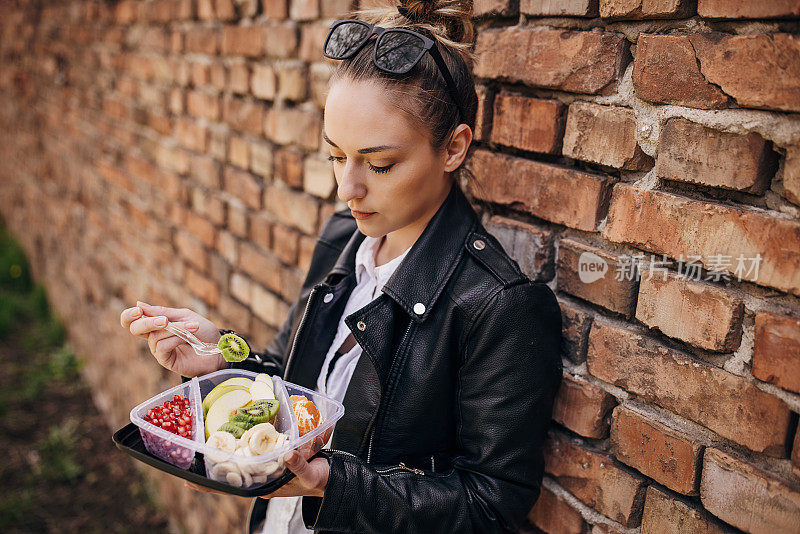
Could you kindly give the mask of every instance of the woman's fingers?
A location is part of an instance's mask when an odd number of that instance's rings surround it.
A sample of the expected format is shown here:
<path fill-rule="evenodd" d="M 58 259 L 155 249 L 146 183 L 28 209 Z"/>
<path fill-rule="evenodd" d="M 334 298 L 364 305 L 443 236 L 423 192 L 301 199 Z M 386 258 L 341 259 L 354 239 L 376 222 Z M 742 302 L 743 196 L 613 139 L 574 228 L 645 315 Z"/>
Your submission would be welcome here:
<path fill-rule="evenodd" d="M 148 304 L 141 301 L 137 301 L 137 307 L 141 308 L 145 316 L 164 316 L 170 321 L 175 321 L 186 320 L 186 309 L 172 308 L 161 306 Z"/>
<path fill-rule="evenodd" d="M 128 308 L 122 311 L 120 317 L 120 322 L 123 327 L 127 329 L 133 321 L 139 318 L 142 314 L 142 310 L 137 306 L 133 306 L 135 307 Z"/>
<path fill-rule="evenodd" d="M 133 321 L 129 327 L 132 334 L 138 336 L 143 337 L 155 330 L 163 330 L 167 323 L 167 318 L 163 316 L 152 317 L 144 316 Z"/>

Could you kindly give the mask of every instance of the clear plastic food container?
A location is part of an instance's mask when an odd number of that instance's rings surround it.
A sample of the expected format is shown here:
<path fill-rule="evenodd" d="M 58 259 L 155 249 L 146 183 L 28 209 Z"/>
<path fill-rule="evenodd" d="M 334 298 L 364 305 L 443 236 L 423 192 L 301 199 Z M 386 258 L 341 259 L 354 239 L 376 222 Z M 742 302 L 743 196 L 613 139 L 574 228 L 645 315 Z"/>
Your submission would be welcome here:
<path fill-rule="evenodd" d="M 225 369 L 198 377 L 164 392 L 134 408 L 131 412 L 131 421 L 138 426 L 148 452 L 183 469 L 188 469 L 196 452 L 203 454 L 206 478 L 239 490 L 252 490 L 268 484 L 281 477 L 286 471 L 282 458 L 288 451 L 296 449 L 307 459 L 314 455 L 327 443 L 337 422 L 344 413 L 344 406 L 335 400 L 300 386 L 285 382 L 278 376 L 272 376 L 275 396 L 279 403 L 279 408 L 274 420 L 274 427 L 278 432 L 286 435 L 285 443 L 265 454 L 248 456 L 222 450 L 206 445 L 203 416 L 202 399 L 216 386 L 232 378 L 239 377 L 254 379 L 258 373 L 236 369 Z M 149 409 L 171 399 L 176 393 L 190 398 L 194 423 L 192 440 L 171 433 L 143 420 Z M 302 395 L 312 401 L 320 412 L 320 421 L 317 427 L 303 436 L 299 436 L 298 426 L 290 400 L 290 395 Z"/>
<path fill-rule="evenodd" d="M 146 449 L 151 454 L 182 469 L 188 469 L 194 458 L 198 443 L 202 443 L 204 435 L 203 414 L 198 380 L 196 379 L 174 387 L 140 404 L 132 409 L 130 413 L 130 420 L 139 427 L 141 436 Z M 192 416 L 192 439 L 177 435 L 148 422 L 144 418 L 150 409 L 162 405 L 166 402 L 173 399 L 175 394 L 189 399 Z"/>

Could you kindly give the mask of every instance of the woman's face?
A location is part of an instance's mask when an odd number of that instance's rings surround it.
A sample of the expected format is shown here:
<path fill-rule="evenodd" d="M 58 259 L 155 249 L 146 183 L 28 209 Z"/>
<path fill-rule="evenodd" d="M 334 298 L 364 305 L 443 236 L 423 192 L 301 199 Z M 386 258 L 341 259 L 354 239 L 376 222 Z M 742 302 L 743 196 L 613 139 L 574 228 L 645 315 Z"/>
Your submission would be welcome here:
<path fill-rule="evenodd" d="M 367 236 L 380 237 L 393 232 L 410 246 L 422 232 L 449 192 L 451 181 L 448 172 L 458 167 L 464 156 L 455 164 L 448 150 L 434 151 L 425 132 L 411 126 L 404 113 L 383 96 L 385 91 L 373 83 L 340 80 L 330 88 L 324 111 L 324 137 L 329 146 L 340 199 L 346 203 L 356 219 L 359 230 Z"/>

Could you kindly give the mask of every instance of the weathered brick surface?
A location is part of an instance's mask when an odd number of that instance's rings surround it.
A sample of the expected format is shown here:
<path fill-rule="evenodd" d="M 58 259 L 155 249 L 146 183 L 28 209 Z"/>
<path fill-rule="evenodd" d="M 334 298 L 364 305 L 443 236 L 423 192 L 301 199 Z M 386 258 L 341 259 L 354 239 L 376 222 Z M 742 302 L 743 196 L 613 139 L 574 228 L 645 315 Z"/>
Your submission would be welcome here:
<path fill-rule="evenodd" d="M 636 135 L 636 120 L 634 111 L 630 109 L 610 106 L 605 106 L 584 102 L 574 102 L 569 106 L 563 148 L 563 155 L 570 157 L 626 170 L 642 170 L 652 167 L 653 159 L 642 151 L 637 142 Z"/>
<path fill-rule="evenodd" d="M 712 516 L 694 505 L 681 499 L 671 497 L 668 493 L 652 485 L 647 490 L 642 520 L 641 529 L 641 534 L 724 534 L 731 531 L 725 528 Z"/>
<path fill-rule="evenodd" d="M 558 273 L 557 281 L 558 289 L 599 305 L 617 313 L 630 317 L 633 313 L 636 303 L 638 285 L 636 277 L 627 275 L 625 262 L 622 258 L 598 248 L 592 247 L 571 239 L 563 239 L 559 242 Z"/>
<path fill-rule="evenodd" d="M 796 480 L 790 485 L 747 463 L 739 458 L 714 448 L 707 448 L 704 455 L 701 486 L 700 490 L 701 502 L 711 513 L 730 524 L 747 532 L 758 534 L 770 534 L 778 532 L 797 532 L 800 528 L 800 486 Z"/>
<path fill-rule="evenodd" d="M 615 398 L 610 394 L 602 389 L 589 383 L 584 379 L 578 376 L 573 376 L 565 372 L 558 393 L 553 410 L 553 419 L 573 431 L 585 437 L 599 439 L 606 437 L 609 429 L 609 415 L 616 402 Z"/>
<path fill-rule="evenodd" d="M 549 534 L 572 534 L 584 532 L 586 524 L 580 513 L 563 500 L 546 488 L 542 488 L 540 496 L 528 515 L 528 519 L 535 525 Z"/>
<path fill-rule="evenodd" d="M 611 427 L 611 449 L 617 459 L 675 491 L 687 495 L 698 495 L 698 488 L 700 459 L 703 449 L 700 443 L 679 429 L 671 427 L 656 418 L 627 406 L 621 405 L 614 409 Z"/>
<path fill-rule="evenodd" d="M 783 196 L 788 200 L 796 204 L 800 205 L 800 147 L 789 147 L 785 157 L 782 177 L 783 187 Z"/>
<path fill-rule="evenodd" d="M 766 312 L 759 312 L 755 318 L 755 342 L 753 350 L 752 367 L 753 376 L 761 380 L 772 383 L 796 393 L 800 393 L 800 319 Z"/>
<path fill-rule="evenodd" d="M 483 16 L 487 15 L 498 16 L 507 16 L 514 15 L 518 9 L 518 3 L 516 3 L 512 0 L 475 0 L 473 3 L 473 16 Z"/>
<path fill-rule="evenodd" d="M 658 329 L 665 334 L 711 351 L 730 352 L 738 348 L 742 334 L 742 322 L 744 311 L 744 305 L 741 299 L 710 283 L 696 282 L 686 277 L 665 271 L 661 272 L 645 269 L 642 273 L 636 308 L 636 318 L 646 325 Z"/>
<path fill-rule="evenodd" d="M 750 381 L 693 359 L 675 350 L 666 348 L 622 327 L 605 321 L 595 320 L 590 331 L 587 361 L 589 372 L 595 377 L 623 388 L 641 397 L 647 402 L 655 403 L 696 422 L 752 450 L 774 456 L 783 456 L 790 415 L 789 409 L 781 400 L 755 387 Z"/>
<path fill-rule="evenodd" d="M 795 268 L 800 261 L 800 223 L 789 219 L 773 217 L 764 212 L 696 200 L 664 192 L 641 190 L 626 184 L 616 184 L 614 188 L 604 236 L 611 241 L 630 243 L 651 252 L 667 254 L 671 258 L 698 256 L 705 267 L 730 274 L 729 278 L 747 280 L 800 295 L 800 269 Z"/>
<path fill-rule="evenodd" d="M 704 185 L 761 194 L 768 185 L 777 168 L 777 159 L 769 144 L 759 134 L 752 132 L 746 135 L 731 134 L 708 128 L 680 118 L 668 120 L 659 140 L 658 153 L 655 166 L 655 174 L 660 178 L 696 183 Z"/>
<path fill-rule="evenodd" d="M 646 487 L 643 479 L 620 467 L 610 455 L 580 445 L 570 440 L 562 434 L 551 432 L 545 446 L 545 470 L 563 487 L 583 502 L 608 517 L 626 526 L 635 526 L 639 520 Z"/>
<path fill-rule="evenodd" d="M 562 314 L 562 354 L 574 363 L 581 363 L 585 361 L 588 336 L 592 320 L 592 315 L 580 307 L 564 299 L 560 299 L 559 304 Z"/>
<path fill-rule="evenodd" d="M 476 44 L 477 61 L 475 71 L 476 76 L 519 82 L 529 85 L 582 93 L 597 93 L 620 77 L 626 53 L 626 43 L 618 34 L 561 30 L 514 28 L 515 29 L 489 30 L 479 33 Z"/>
<path fill-rule="evenodd" d="M 532 15 L 565 15 L 594 17 L 598 15 L 598 0 L 520 0 L 520 9 L 522 13 Z"/>
<path fill-rule="evenodd" d="M 536 152 L 553 153 L 559 149 L 563 131 L 563 118 L 565 106 L 557 100 L 548 100 L 532 98 L 513 94 L 499 94 L 494 99 L 493 122 L 490 140 L 496 143 Z"/>
<path fill-rule="evenodd" d="M 796 17 L 800 14 L 800 3 L 796 0 L 772 0 L 768 2 L 751 2 L 747 0 L 698 0 L 697 7 L 698 14 L 705 18 L 724 18 L 728 19 L 751 18 Z"/>
<path fill-rule="evenodd" d="M 595 230 L 601 216 L 607 185 L 603 176 L 578 171 L 525 159 L 498 154 L 478 149 L 473 155 L 471 165 L 474 174 L 485 178 L 480 184 L 472 188 L 471 193 L 480 199 L 521 209 L 545 220 L 587 231 Z"/>
<path fill-rule="evenodd" d="M 600 17 L 618 19 L 681 18 L 692 15 L 693 2 L 686 0 L 599 0 L 599 13 Z"/>
<path fill-rule="evenodd" d="M 508 218 L 494 215 L 484 226 L 496 237 L 510 257 L 515 260 L 526 275 L 533 280 L 546 281 L 552 278 L 554 273 L 554 236 L 551 232 L 538 227 Z"/>
<path fill-rule="evenodd" d="M 641 34 L 638 39 L 633 72 L 633 81 L 636 93 L 639 98 L 654 103 L 673 104 L 704 109 L 712 109 L 724 107 L 729 99 L 718 87 L 707 81 L 700 71 L 692 44 L 688 36 L 658 35 Z"/>

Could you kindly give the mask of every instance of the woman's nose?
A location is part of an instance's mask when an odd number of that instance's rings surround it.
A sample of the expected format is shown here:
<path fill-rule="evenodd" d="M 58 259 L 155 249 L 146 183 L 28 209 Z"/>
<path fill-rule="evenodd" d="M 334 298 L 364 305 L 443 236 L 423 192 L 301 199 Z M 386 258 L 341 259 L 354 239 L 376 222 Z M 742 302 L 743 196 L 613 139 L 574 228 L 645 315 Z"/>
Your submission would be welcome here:
<path fill-rule="evenodd" d="M 354 199 L 363 198 L 366 194 L 367 190 L 360 172 L 358 168 L 348 161 L 343 168 L 338 181 L 338 189 L 337 196 L 344 202 L 348 202 Z"/>

